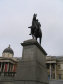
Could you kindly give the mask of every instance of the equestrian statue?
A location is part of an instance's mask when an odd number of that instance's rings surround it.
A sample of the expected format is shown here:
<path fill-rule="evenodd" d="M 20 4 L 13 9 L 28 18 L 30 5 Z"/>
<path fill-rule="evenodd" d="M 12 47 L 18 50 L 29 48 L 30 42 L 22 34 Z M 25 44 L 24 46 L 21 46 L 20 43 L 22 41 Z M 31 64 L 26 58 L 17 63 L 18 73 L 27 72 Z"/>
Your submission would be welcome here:
<path fill-rule="evenodd" d="M 32 38 L 37 40 L 38 37 L 41 45 L 42 34 L 41 29 L 41 25 L 39 21 L 38 20 L 37 18 L 36 20 L 37 14 L 34 14 L 33 17 L 32 21 L 32 25 L 33 26 L 27 27 L 31 29 L 31 31 L 29 35 L 32 35 Z"/>

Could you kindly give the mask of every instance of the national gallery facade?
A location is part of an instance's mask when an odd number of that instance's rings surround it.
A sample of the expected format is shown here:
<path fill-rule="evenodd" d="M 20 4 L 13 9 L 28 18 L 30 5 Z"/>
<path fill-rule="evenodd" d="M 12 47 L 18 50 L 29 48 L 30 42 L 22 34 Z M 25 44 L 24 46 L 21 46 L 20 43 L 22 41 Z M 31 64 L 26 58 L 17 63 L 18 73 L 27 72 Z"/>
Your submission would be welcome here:
<path fill-rule="evenodd" d="M 15 76 L 16 72 L 17 62 L 18 64 L 18 59 L 14 57 L 12 56 L 14 56 L 14 52 L 13 51 L 10 47 L 10 44 L 9 47 L 3 50 L 2 56 L 0 56 L 0 76 Z"/>
<path fill-rule="evenodd" d="M 48 73 L 48 79 L 49 79 L 52 80 L 50 79 L 60 80 L 58 79 L 63 80 L 63 56 L 47 56 L 46 59 L 46 65 Z"/>

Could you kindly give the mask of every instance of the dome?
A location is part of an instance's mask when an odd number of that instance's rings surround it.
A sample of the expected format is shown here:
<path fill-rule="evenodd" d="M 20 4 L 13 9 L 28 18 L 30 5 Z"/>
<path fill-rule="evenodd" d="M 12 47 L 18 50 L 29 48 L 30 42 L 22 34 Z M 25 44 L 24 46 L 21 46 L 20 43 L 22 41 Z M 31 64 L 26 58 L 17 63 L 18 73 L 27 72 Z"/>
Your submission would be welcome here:
<path fill-rule="evenodd" d="M 9 53 L 14 55 L 14 53 L 12 49 L 10 48 L 10 44 L 9 47 L 5 49 L 4 49 L 3 53 Z"/>

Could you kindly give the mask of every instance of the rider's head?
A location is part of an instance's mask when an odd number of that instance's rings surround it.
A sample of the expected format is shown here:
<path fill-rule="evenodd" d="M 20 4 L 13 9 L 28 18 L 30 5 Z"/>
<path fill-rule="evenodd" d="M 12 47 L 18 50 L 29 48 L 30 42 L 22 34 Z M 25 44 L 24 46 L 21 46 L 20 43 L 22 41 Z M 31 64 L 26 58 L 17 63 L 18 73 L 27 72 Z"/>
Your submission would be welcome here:
<path fill-rule="evenodd" d="M 35 14 L 32 16 L 37 17 L 37 14 L 33 13 Z"/>

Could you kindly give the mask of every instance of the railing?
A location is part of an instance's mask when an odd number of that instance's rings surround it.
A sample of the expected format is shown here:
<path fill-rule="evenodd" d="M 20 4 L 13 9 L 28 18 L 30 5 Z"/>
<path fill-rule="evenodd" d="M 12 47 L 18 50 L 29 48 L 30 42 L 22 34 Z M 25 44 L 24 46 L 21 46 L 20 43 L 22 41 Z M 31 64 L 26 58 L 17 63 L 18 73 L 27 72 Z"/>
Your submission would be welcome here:
<path fill-rule="evenodd" d="M 16 72 L 0 72 L 0 76 L 7 76 L 14 77 L 16 74 Z"/>

